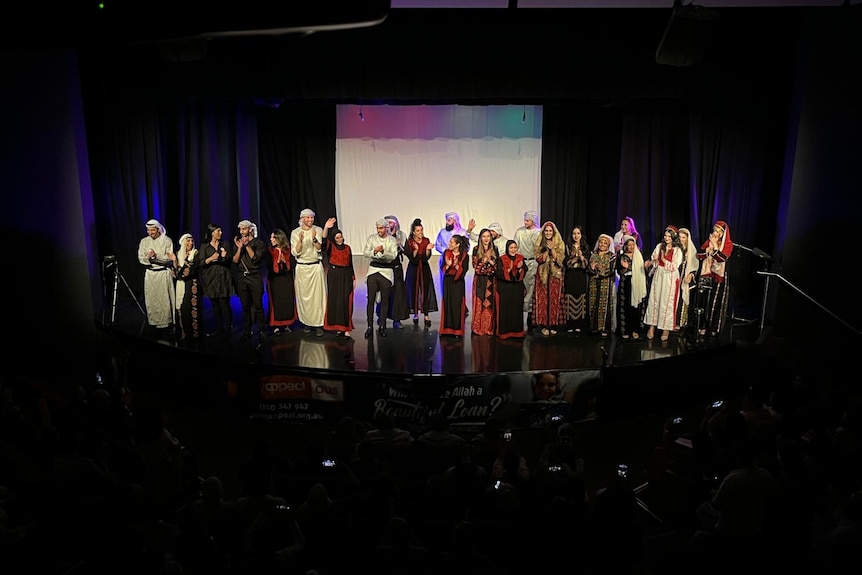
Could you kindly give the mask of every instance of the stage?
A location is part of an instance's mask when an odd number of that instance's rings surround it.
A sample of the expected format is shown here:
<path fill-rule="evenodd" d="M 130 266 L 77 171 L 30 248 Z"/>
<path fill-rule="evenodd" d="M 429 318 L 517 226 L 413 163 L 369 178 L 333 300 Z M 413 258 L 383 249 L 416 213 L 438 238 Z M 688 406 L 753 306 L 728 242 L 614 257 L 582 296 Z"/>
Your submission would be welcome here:
<path fill-rule="evenodd" d="M 363 338 L 368 324 L 365 315 L 367 294 L 364 282 L 364 258 L 354 258 L 357 278 L 354 296 L 353 330 L 350 337 L 343 337 L 329 331 L 322 337 L 304 333 L 300 323 L 295 324 L 291 332 L 275 335 L 270 332 L 263 342 L 256 331 L 250 340 L 243 340 L 243 317 L 238 298 L 232 298 L 234 332 L 227 336 L 181 340 L 167 332 L 152 329 L 147 325 L 142 300 L 121 286 L 117 292 L 116 304 L 108 303 L 97 321 L 103 329 L 195 355 L 210 356 L 222 361 L 269 366 L 308 373 L 374 373 L 392 375 L 463 375 L 555 370 L 564 371 L 629 366 L 696 353 L 706 353 L 732 345 L 743 332 L 751 333 L 750 325 L 729 325 L 720 338 L 704 341 L 693 341 L 682 334 L 672 333 L 668 341 L 660 341 L 660 330 L 653 340 L 648 340 L 644 329 L 638 339 L 625 339 L 616 335 L 603 338 L 596 334 L 559 332 L 548 337 L 530 330 L 524 338 L 503 340 L 492 336 L 475 336 L 470 333 L 470 316 L 466 317 L 466 335 L 457 338 L 439 335 L 439 313 L 431 314 L 432 326 L 426 329 L 421 315 L 416 325 L 411 319 L 403 320 L 401 329 L 396 329 L 389 320 L 387 337 L 381 337 L 375 328 L 371 338 Z M 204 298 L 203 332 L 214 324 L 209 302 Z M 472 290 L 472 272 L 466 275 L 467 293 Z"/>
<path fill-rule="evenodd" d="M 556 371 L 574 417 L 588 417 L 586 402 L 599 398 L 604 418 L 670 412 L 732 392 L 745 381 L 735 376 L 743 366 L 757 336 L 756 324 L 731 322 L 720 338 L 693 342 L 682 333 L 672 333 L 667 341 L 646 338 L 645 329 L 639 339 L 562 332 L 546 337 L 533 329 L 523 338 L 503 340 L 494 336 L 471 336 L 469 315 L 465 337 L 439 336 L 439 313 L 431 314 L 432 326 L 425 328 L 421 315 L 417 325 L 408 318 L 398 330 L 389 322 L 388 337 L 381 337 L 375 328 L 371 338 L 365 339 L 365 283 L 357 281 L 351 338 L 327 332 L 320 338 L 297 323 L 289 333 L 269 334 L 262 342 L 256 330 L 250 339 L 243 339 L 242 313 L 237 297 L 232 301 L 234 331 L 228 336 L 183 339 L 148 326 L 142 309 L 127 290 L 119 290 L 117 305 L 106 308 L 97 321 L 101 329 L 136 347 L 145 346 L 148 354 L 189 371 L 191 379 L 204 380 L 240 399 L 248 418 L 307 424 L 332 423 L 345 414 L 370 422 L 378 411 L 390 412 L 404 427 L 422 429 L 434 412 L 443 411 L 454 426 L 478 429 L 489 416 L 507 413 L 513 427 L 530 427 L 528 413 L 536 404 L 531 387 L 536 372 Z M 213 326 L 209 303 L 204 300 L 204 326 Z"/>

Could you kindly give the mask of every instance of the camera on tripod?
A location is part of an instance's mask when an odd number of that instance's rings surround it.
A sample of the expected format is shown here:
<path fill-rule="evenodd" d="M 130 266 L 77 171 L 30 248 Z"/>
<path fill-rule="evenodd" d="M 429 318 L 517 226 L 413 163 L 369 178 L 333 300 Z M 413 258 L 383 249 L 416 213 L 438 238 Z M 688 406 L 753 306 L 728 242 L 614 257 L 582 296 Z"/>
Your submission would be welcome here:
<path fill-rule="evenodd" d="M 132 289 L 126 280 L 121 271 L 115 255 L 107 255 L 103 257 L 102 266 L 103 293 L 104 303 L 102 314 L 102 321 L 103 325 L 114 325 L 116 318 L 117 303 L 119 284 L 122 282 L 131 298 L 135 303 L 142 314 L 147 315 L 143 307 Z M 110 318 L 109 322 L 106 320 L 105 315 L 108 308 L 110 311 Z M 112 270 L 111 276 L 107 275 L 107 270 Z"/>

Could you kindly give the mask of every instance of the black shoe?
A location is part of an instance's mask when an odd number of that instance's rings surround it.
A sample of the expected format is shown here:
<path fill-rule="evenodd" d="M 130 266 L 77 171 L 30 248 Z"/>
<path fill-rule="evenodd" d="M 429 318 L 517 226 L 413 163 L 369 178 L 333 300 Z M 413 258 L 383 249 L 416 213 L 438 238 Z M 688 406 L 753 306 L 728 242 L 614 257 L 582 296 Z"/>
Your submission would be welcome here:
<path fill-rule="evenodd" d="M 431 320 L 430 319 L 426 319 L 425 318 L 424 323 L 425 328 L 430 328 L 432 324 Z"/>
<path fill-rule="evenodd" d="M 370 327 L 368 328 L 367 328 L 364 334 L 364 337 L 367 339 L 371 338 L 373 333 L 373 329 Z"/>
<path fill-rule="evenodd" d="M 248 341 L 251 337 L 252 335 L 250 331 L 245 331 L 247 332 L 244 332 L 240 339 L 242 341 Z"/>
<path fill-rule="evenodd" d="M 380 336 L 386 338 L 388 334 L 387 329 L 385 326 L 381 326 L 378 328 L 378 332 Z"/>
<path fill-rule="evenodd" d="M 324 331 L 321 327 L 317 327 L 315 333 L 316 337 L 323 337 L 325 332 Z"/>
<path fill-rule="evenodd" d="M 303 333 L 307 335 L 312 333 L 312 328 L 310 327 L 304 327 L 303 329 Z"/>
<path fill-rule="evenodd" d="M 413 318 L 413 323 L 414 325 L 418 325 L 419 321 L 420 320 L 416 317 Z"/>
<path fill-rule="evenodd" d="M 259 339 L 261 343 L 267 339 L 267 335 L 266 331 L 262 330 L 259 333 Z"/>
<path fill-rule="evenodd" d="M 220 337 L 224 335 L 226 333 L 221 329 L 214 332 L 208 333 L 207 332 L 206 337 Z"/>

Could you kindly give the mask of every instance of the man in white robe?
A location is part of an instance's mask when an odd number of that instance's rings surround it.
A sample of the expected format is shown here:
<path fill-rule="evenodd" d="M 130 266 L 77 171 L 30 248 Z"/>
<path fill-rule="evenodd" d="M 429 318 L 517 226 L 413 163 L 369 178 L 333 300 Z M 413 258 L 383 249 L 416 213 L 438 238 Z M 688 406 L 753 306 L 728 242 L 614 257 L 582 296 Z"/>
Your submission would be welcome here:
<path fill-rule="evenodd" d="M 176 306 L 176 299 L 174 271 L 176 263 L 176 257 L 172 240 L 166 234 L 164 226 L 157 220 L 152 219 L 146 222 L 147 236 L 140 241 L 138 252 L 138 261 L 146 268 L 144 282 L 144 298 L 148 324 L 156 329 L 165 329 L 174 327 L 175 323 L 174 311 Z"/>

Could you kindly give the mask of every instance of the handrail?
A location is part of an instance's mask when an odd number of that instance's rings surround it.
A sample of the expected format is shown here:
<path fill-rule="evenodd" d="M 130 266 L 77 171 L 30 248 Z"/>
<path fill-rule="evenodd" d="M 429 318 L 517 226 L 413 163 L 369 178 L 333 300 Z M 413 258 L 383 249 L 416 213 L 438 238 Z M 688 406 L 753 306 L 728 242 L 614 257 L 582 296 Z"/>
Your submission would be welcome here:
<path fill-rule="evenodd" d="M 768 293 L 769 279 L 774 276 L 792 288 L 798 293 L 803 296 L 844 325 L 854 332 L 858 335 L 862 335 L 862 331 L 855 328 L 828 309 L 778 273 L 761 270 L 756 272 L 758 275 L 765 276 L 766 283 L 765 290 L 765 294 Z M 761 322 L 760 329 L 763 331 L 766 308 L 766 298 L 765 295 L 762 304 Z"/>

